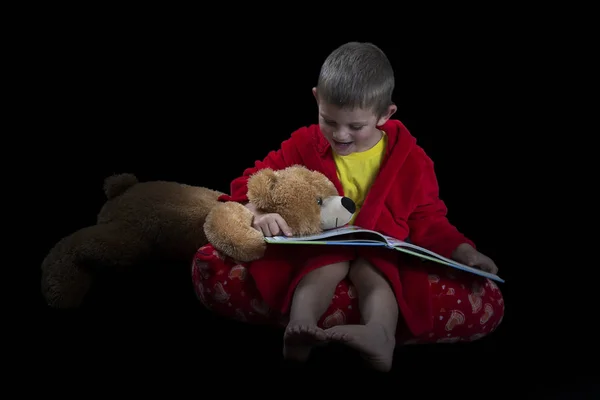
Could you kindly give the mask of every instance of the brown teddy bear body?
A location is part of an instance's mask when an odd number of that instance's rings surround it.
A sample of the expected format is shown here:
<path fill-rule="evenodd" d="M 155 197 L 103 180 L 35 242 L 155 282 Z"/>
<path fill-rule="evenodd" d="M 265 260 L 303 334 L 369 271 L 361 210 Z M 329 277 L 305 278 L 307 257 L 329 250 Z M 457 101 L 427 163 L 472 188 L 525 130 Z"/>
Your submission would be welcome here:
<path fill-rule="evenodd" d="M 159 260 L 167 264 L 174 262 L 191 262 L 197 250 L 209 242 L 221 253 L 240 262 L 252 261 L 263 257 L 266 247 L 263 234 L 252 227 L 253 214 L 244 206 L 236 202 L 222 202 L 218 200 L 223 193 L 207 188 L 166 181 L 139 182 L 133 174 L 122 174 L 107 178 L 104 187 L 107 200 L 99 213 L 96 224 L 82 229 L 60 240 L 51 250 L 42 264 L 42 294 L 50 306 L 57 308 L 74 308 L 82 305 L 97 273 L 109 270 L 124 270 L 154 260 Z M 262 212 L 280 213 L 296 235 L 312 234 L 348 223 L 356 210 L 350 199 L 338 195 L 335 186 L 323 175 L 300 166 L 294 166 L 278 171 L 264 169 L 253 175 L 248 182 L 248 197 Z"/>
<path fill-rule="evenodd" d="M 104 189 L 108 199 L 99 213 L 96 224 L 82 229 L 60 240 L 49 253 L 42 264 L 42 294 L 50 306 L 60 308 L 80 307 L 91 285 L 93 277 L 98 269 L 107 267 L 124 268 L 136 265 L 157 257 L 175 261 L 188 261 L 199 247 L 207 242 L 203 227 L 207 215 L 216 204 L 221 193 L 210 189 L 165 181 L 139 182 L 133 174 L 122 174 L 106 178 Z"/>

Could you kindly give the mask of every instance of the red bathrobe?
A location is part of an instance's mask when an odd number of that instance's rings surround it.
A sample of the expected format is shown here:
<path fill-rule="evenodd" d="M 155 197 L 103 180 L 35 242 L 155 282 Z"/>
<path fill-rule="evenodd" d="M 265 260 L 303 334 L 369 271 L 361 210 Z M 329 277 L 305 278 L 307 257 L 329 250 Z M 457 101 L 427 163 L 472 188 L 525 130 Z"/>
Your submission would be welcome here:
<path fill-rule="evenodd" d="M 377 231 L 402 240 L 408 238 L 415 244 L 429 249 L 447 258 L 460 243 L 474 244 L 450 224 L 446 216 L 447 208 L 438 196 L 439 190 L 432 162 L 403 124 L 397 120 L 390 120 L 381 127 L 388 135 L 388 144 L 381 168 L 355 221 L 356 225 Z M 300 245 L 292 255 L 290 247 L 270 246 L 262 259 L 251 263 L 248 268 L 265 302 L 271 307 L 284 313 L 288 312 L 294 289 L 301 278 L 311 270 L 334 262 L 350 260 L 360 256 L 368 260 L 387 277 L 395 293 L 400 311 L 410 331 L 416 336 L 432 329 L 432 314 L 427 270 L 419 268 L 419 261 L 402 258 L 394 251 L 369 247 L 361 248 Z M 281 169 L 298 163 L 310 169 L 320 171 L 334 183 L 342 196 L 343 189 L 337 175 L 336 168 L 329 143 L 323 136 L 317 124 L 298 129 L 284 142 L 279 150 L 270 152 L 264 160 L 256 162 L 254 167 L 246 169 L 242 176 L 231 182 L 231 195 L 221 196 L 220 201 L 247 202 L 247 181 L 250 175 L 264 168 Z"/>

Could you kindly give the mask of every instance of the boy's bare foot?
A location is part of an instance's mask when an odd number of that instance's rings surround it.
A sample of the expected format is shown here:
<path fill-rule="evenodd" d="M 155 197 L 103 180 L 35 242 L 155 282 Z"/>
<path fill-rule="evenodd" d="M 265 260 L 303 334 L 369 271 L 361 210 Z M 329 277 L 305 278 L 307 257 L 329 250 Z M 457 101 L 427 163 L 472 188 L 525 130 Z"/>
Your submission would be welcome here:
<path fill-rule="evenodd" d="M 307 360 L 310 354 L 312 347 L 317 344 L 326 340 L 327 336 L 323 330 L 310 321 L 298 320 L 290 321 L 286 328 L 284 336 L 284 345 L 283 354 L 285 359 L 303 362 Z"/>
<path fill-rule="evenodd" d="M 363 357 L 369 364 L 373 368 L 379 371 L 386 372 L 391 370 L 395 345 L 395 338 L 388 336 L 382 325 L 339 325 L 328 329 L 325 332 L 329 340 L 343 343 L 352 348 L 360 352 Z"/>

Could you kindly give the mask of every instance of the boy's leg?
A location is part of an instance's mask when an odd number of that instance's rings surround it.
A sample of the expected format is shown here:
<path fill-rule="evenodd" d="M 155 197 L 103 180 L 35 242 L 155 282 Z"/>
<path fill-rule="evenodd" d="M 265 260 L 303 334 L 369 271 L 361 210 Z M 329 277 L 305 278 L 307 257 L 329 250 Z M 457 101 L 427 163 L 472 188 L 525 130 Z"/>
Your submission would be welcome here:
<path fill-rule="evenodd" d="M 340 341 L 359 351 L 372 367 L 378 370 L 387 372 L 391 369 L 395 344 L 395 334 L 399 312 L 396 298 L 387 280 L 365 259 L 359 258 L 351 264 L 349 273 L 350 279 L 357 290 L 361 316 L 365 325 L 341 325 L 330 328 L 325 331 L 330 340 Z"/>
<path fill-rule="evenodd" d="M 290 321 L 286 328 L 284 339 L 284 358 L 300 361 L 304 361 L 308 358 L 312 346 L 316 343 L 326 339 L 326 335 L 322 329 L 317 326 L 317 322 L 330 305 L 337 285 L 347 276 L 349 268 L 349 262 L 342 262 L 324 266 L 309 272 L 298 284 L 294 292 L 290 308 Z"/>

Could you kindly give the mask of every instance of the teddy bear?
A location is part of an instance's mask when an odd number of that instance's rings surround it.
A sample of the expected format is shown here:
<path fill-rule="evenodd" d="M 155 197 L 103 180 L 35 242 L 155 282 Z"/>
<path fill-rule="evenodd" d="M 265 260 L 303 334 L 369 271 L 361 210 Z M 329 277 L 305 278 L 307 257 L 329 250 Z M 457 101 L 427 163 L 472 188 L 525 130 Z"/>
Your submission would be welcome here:
<path fill-rule="evenodd" d="M 229 233 L 234 233 L 233 229 L 244 229 L 245 234 L 232 234 L 226 241 L 222 229 L 228 215 L 247 216 L 239 208 L 247 209 L 242 205 L 234 202 L 226 202 L 213 209 L 206 219 L 205 231 L 209 240 L 206 245 L 200 247 L 192 259 L 192 281 L 196 296 L 205 308 L 220 316 L 247 323 L 285 327 L 289 317 L 270 307 L 263 297 L 253 278 L 252 262 L 264 256 L 266 248 L 265 241 L 261 233 L 246 230 L 252 216 L 236 221 L 238 228 L 232 227 Z M 247 180 L 247 197 L 262 213 L 276 213 L 282 216 L 296 237 L 311 235 L 346 225 L 351 221 L 356 211 L 356 204 L 348 197 L 340 196 L 334 184 L 321 173 L 307 170 L 303 167 L 294 166 L 281 170 L 261 169 Z M 347 277 L 338 284 L 329 307 L 318 322 L 319 327 L 326 328 L 342 324 L 360 323 L 361 319 L 356 289 Z M 295 251 L 311 251 L 306 248 L 296 248 L 292 245 L 270 243 L 293 258 Z"/>
<path fill-rule="evenodd" d="M 124 173 L 107 177 L 104 182 L 104 192 L 107 199 L 98 214 L 96 224 L 81 229 L 59 240 L 49 252 L 42 263 L 41 290 L 46 303 L 53 308 L 68 309 L 82 306 L 98 274 L 109 274 L 113 271 L 127 270 L 156 259 L 167 265 L 177 262 L 192 264 L 197 251 L 209 245 L 223 257 L 236 263 L 250 262 L 262 257 L 267 247 L 263 234 L 252 227 L 253 215 L 243 204 L 219 200 L 223 193 L 209 188 L 168 181 L 152 181 L 140 182 L 134 174 Z M 322 174 L 299 165 L 280 170 L 263 169 L 251 176 L 248 182 L 248 197 L 261 211 L 279 213 L 297 235 L 313 234 L 345 224 L 350 221 L 356 208 L 350 199 L 339 195 L 333 183 Z"/>

